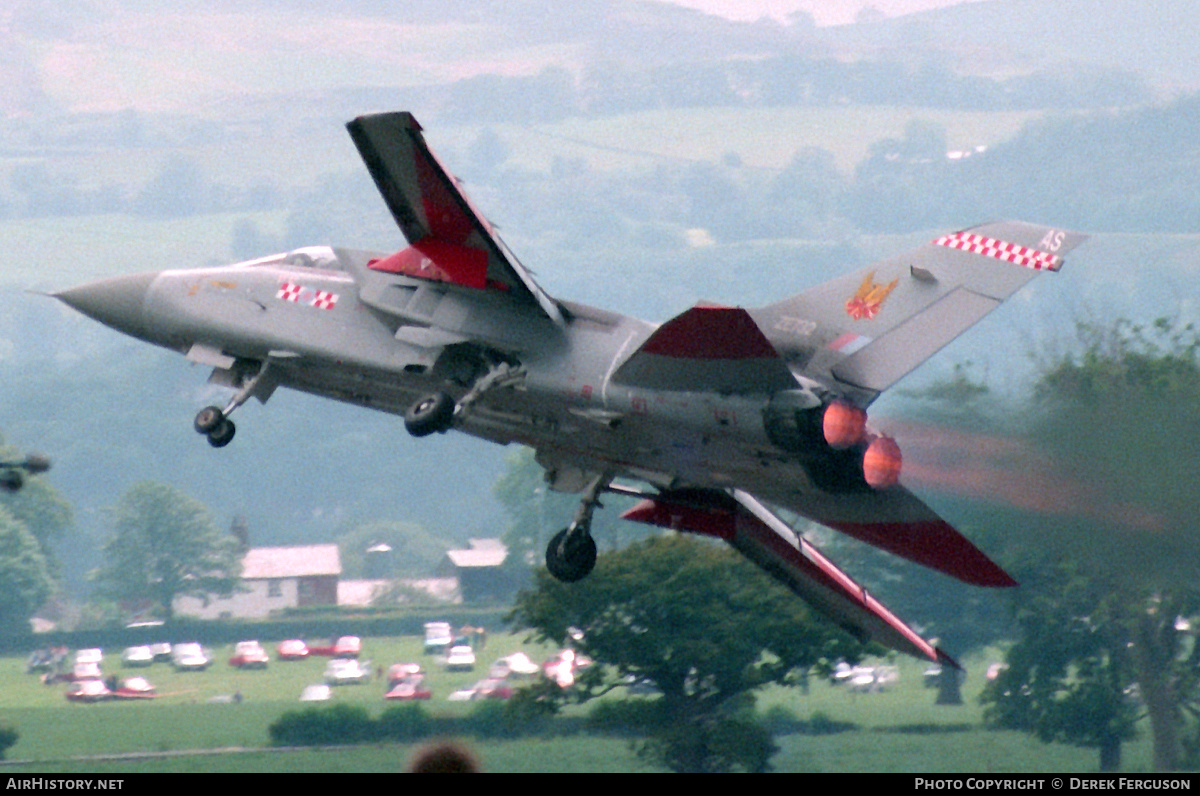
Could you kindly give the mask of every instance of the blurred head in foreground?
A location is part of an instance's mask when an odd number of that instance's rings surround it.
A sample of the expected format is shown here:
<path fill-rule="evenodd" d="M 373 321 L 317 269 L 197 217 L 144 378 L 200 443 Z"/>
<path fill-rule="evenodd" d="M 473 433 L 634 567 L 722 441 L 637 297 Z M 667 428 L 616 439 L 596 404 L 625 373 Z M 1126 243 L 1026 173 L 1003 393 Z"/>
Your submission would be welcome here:
<path fill-rule="evenodd" d="M 409 766 L 410 773 L 475 773 L 479 771 L 479 766 L 474 756 L 462 745 L 452 742 L 439 742 L 423 746 L 415 752 Z"/>

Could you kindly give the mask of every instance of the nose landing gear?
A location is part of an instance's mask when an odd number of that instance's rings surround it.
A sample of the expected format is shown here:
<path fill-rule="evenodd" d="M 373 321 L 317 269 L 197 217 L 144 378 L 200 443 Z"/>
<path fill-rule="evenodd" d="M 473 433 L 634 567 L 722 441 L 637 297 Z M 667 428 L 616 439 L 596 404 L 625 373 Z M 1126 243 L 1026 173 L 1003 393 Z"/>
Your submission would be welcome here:
<path fill-rule="evenodd" d="M 193 426 L 197 432 L 207 437 L 209 444 L 215 448 L 223 448 L 231 442 L 237 429 L 229 417 L 231 413 L 253 396 L 265 402 L 275 387 L 275 381 L 266 377 L 270 361 L 259 362 L 239 360 L 239 367 L 227 370 L 215 369 L 210 381 L 215 380 L 228 386 L 237 386 L 238 390 L 224 408 L 213 405 L 201 409 L 195 417 Z M 224 378 L 216 379 L 219 373 Z M 252 368 L 252 376 L 248 371 Z"/>
<path fill-rule="evenodd" d="M 236 431 L 236 427 L 223 410 L 216 406 L 209 406 L 200 410 L 197 414 L 194 421 L 194 427 L 197 432 L 207 436 L 210 445 L 216 448 L 220 448 L 229 444 L 232 440 Z"/>

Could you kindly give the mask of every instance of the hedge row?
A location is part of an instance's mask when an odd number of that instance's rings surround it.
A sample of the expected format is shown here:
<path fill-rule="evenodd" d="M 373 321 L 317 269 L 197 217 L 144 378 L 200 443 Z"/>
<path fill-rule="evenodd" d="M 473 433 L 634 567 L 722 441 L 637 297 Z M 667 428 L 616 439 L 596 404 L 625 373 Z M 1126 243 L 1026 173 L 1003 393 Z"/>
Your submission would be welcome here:
<path fill-rule="evenodd" d="M 419 611 L 364 615 L 360 612 L 346 613 L 326 609 L 262 621 L 176 619 L 162 626 L 119 627 L 89 630 L 0 635 L 0 653 L 26 653 L 34 649 L 60 645 L 73 649 L 97 647 L 114 649 L 150 643 L 195 641 L 208 645 L 228 644 L 249 638 L 272 641 L 290 638 L 319 639 L 348 635 L 367 637 L 390 637 L 422 634 L 425 621 L 448 621 L 455 627 L 466 625 L 484 627 L 490 632 L 500 632 L 506 628 L 504 619 L 510 608 L 468 608 L 453 606 L 443 610 L 424 609 Z"/>

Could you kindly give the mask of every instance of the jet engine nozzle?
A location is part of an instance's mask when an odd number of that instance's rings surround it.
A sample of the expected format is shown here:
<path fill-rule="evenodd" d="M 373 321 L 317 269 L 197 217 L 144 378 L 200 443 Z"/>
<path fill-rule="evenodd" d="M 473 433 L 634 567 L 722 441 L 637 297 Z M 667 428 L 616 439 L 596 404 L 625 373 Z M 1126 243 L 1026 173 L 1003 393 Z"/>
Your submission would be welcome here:
<path fill-rule="evenodd" d="M 866 434 L 867 413 L 863 410 L 839 400 L 828 405 L 823 413 L 822 428 L 825 441 L 831 447 L 837 450 L 848 449 L 860 443 Z"/>
<path fill-rule="evenodd" d="M 871 441 L 864 452 L 862 463 L 864 480 L 872 489 L 881 490 L 889 488 L 898 483 L 902 465 L 901 451 L 897 443 L 891 437 L 879 436 Z"/>

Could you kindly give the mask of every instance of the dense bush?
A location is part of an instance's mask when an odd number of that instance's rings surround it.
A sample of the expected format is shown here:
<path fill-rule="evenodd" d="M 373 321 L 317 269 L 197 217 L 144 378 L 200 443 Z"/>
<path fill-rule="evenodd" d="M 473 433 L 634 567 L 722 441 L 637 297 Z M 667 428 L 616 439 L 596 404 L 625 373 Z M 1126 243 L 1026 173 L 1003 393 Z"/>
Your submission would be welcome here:
<path fill-rule="evenodd" d="M 378 719 L 378 734 L 381 739 L 400 741 L 418 740 L 427 737 L 431 732 L 433 722 L 422 704 L 413 702 L 394 706 L 385 709 Z"/>
<path fill-rule="evenodd" d="M 268 728 L 272 743 L 279 745 L 329 745 L 361 743 L 378 739 L 380 727 L 369 715 L 364 706 L 339 704 L 323 708 L 311 708 L 299 711 L 286 712 Z"/>
<path fill-rule="evenodd" d="M 19 732 L 13 727 L 4 723 L 0 723 L 0 760 L 4 760 L 7 749 L 15 744 L 19 739 Z"/>
<path fill-rule="evenodd" d="M 603 733 L 628 733 L 639 734 L 658 727 L 665 723 L 659 700 L 654 699 L 624 699 L 620 700 L 599 700 L 588 714 L 586 726 L 589 731 Z"/>

